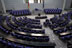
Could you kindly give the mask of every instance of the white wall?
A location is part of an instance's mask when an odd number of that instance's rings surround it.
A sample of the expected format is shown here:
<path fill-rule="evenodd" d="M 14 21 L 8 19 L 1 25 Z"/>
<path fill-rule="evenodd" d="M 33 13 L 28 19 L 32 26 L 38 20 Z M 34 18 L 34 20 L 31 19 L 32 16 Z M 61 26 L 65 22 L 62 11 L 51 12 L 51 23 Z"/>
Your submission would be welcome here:
<path fill-rule="evenodd" d="M 4 0 L 5 4 L 7 10 L 13 9 L 14 10 L 22 9 L 26 9 L 27 7 L 27 5 L 23 3 L 23 0 Z"/>
<path fill-rule="evenodd" d="M 62 8 L 63 4 L 63 0 L 45 0 L 45 8 Z"/>
<path fill-rule="evenodd" d="M 24 9 L 28 9 L 27 4 L 23 3 L 25 1 L 23 0 L 4 0 L 5 4 L 7 10 L 11 9 L 15 10 Z M 45 8 L 62 8 L 63 6 L 63 0 L 44 0 L 45 2 Z M 36 8 L 42 9 L 42 4 L 38 4 L 34 3 L 35 4 L 30 4 L 30 10 L 34 10 L 32 9 Z M 66 4 L 67 3 L 66 5 L 66 8 L 69 8 L 70 7 L 70 3 L 68 3 L 69 2 L 71 2 L 67 0 Z"/>
<path fill-rule="evenodd" d="M 72 0 L 66 0 L 66 4 L 65 9 L 66 9 L 70 8 Z"/>
<path fill-rule="evenodd" d="M 42 9 L 42 4 L 33 3 L 35 4 L 30 4 L 30 9 L 31 11 L 36 8 L 41 9 Z"/>
<path fill-rule="evenodd" d="M 6 11 L 5 7 L 4 0 L 0 0 L 0 12 L 2 13 L 6 13 Z"/>

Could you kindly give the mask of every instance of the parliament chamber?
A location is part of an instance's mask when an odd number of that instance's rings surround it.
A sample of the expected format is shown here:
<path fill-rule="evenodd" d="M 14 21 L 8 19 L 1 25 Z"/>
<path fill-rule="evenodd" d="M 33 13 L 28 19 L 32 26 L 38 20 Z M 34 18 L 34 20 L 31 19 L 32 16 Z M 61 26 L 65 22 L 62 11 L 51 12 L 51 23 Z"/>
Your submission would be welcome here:
<path fill-rule="evenodd" d="M 0 0 L 0 48 L 72 48 L 72 0 Z"/>

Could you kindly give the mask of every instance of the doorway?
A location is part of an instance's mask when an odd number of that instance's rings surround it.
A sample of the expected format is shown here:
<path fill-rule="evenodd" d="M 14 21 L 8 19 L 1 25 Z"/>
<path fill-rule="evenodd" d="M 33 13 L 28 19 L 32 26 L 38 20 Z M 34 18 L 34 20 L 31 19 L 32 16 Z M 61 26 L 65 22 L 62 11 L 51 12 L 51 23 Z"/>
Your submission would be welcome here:
<path fill-rule="evenodd" d="M 69 8 L 72 8 L 72 0 L 71 3 L 71 7 Z"/>

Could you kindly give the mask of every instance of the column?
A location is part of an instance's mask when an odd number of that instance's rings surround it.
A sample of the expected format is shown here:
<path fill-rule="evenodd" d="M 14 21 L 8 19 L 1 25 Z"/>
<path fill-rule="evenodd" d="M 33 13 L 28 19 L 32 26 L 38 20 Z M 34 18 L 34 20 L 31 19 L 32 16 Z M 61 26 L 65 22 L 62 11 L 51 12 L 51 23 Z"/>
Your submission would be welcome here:
<path fill-rule="evenodd" d="M 6 13 L 6 8 L 5 7 L 4 0 L 1 0 L 2 7 L 3 9 L 3 13 Z"/>

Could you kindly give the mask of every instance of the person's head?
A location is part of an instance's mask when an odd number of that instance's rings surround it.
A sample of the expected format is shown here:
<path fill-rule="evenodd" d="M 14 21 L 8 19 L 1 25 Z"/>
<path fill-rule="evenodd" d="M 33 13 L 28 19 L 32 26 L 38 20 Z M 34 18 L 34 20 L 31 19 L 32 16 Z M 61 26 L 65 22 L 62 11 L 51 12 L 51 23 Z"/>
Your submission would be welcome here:
<path fill-rule="evenodd" d="M 41 16 L 40 12 L 38 15 L 39 16 Z"/>

